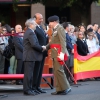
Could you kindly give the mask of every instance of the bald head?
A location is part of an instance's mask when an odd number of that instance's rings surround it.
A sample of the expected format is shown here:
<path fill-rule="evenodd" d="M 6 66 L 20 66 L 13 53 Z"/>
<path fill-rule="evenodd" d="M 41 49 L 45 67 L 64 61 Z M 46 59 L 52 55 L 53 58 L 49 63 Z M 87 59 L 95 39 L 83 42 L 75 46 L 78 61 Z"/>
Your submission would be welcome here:
<path fill-rule="evenodd" d="M 16 33 L 18 33 L 22 32 L 22 26 L 20 25 L 16 25 L 15 28 Z"/>
<path fill-rule="evenodd" d="M 43 18 L 42 14 L 38 13 L 36 13 L 35 16 L 36 20 L 35 20 L 38 25 L 41 25 L 42 21 L 43 23 Z"/>

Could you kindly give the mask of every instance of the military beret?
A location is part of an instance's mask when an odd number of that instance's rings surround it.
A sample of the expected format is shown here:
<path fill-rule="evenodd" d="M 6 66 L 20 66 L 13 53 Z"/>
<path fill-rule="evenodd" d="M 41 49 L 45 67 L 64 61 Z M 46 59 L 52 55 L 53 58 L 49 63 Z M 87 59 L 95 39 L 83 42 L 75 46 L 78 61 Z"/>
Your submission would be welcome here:
<path fill-rule="evenodd" d="M 53 22 L 59 20 L 59 17 L 55 15 L 54 16 L 50 16 L 48 19 L 48 22 Z"/>

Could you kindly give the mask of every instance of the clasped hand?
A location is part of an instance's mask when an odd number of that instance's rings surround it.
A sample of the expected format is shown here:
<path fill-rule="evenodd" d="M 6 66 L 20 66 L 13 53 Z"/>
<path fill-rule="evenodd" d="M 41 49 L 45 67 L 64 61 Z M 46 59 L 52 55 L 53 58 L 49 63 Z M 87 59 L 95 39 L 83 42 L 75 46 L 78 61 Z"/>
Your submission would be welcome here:
<path fill-rule="evenodd" d="M 46 46 L 42 45 L 44 46 L 42 46 L 43 50 L 42 52 L 46 50 Z"/>

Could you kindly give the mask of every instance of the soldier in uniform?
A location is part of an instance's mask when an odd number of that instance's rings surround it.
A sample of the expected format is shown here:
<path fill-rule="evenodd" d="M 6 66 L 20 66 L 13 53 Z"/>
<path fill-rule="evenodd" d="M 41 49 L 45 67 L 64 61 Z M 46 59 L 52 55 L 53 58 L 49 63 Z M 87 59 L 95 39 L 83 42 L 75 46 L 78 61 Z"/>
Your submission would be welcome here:
<path fill-rule="evenodd" d="M 53 67 L 55 79 L 56 87 L 55 85 L 56 90 L 57 91 L 50 94 L 54 95 L 64 95 L 68 94 L 71 90 L 70 84 L 69 83 L 64 72 L 63 65 L 63 61 L 65 61 L 66 55 L 69 56 L 68 52 L 66 48 L 66 35 L 64 29 L 59 23 L 59 17 L 55 15 L 53 16 L 52 16 L 48 18 L 49 24 L 53 29 L 54 30 L 53 33 L 52 38 L 48 45 L 46 45 L 46 49 L 52 48 L 51 49 L 51 56 L 53 60 Z"/>

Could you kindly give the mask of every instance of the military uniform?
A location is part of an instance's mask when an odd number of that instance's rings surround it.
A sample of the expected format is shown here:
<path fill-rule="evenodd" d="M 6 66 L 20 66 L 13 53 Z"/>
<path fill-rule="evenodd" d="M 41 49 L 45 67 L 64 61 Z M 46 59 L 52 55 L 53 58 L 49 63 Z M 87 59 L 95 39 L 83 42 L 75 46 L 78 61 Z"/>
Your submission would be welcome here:
<path fill-rule="evenodd" d="M 53 60 L 53 66 L 55 79 L 56 87 L 55 85 L 57 93 L 59 91 L 61 91 L 66 90 L 70 88 L 69 82 L 67 80 L 66 76 L 64 72 L 63 66 L 58 62 L 57 58 L 58 54 L 57 49 L 53 48 L 51 48 L 51 56 Z M 65 52 L 68 56 L 69 55 L 67 50 L 66 47 L 66 35 L 63 27 L 59 24 L 57 24 L 54 28 L 54 30 L 50 43 L 45 47 L 50 48 L 50 45 L 54 44 L 58 44 L 61 45 L 61 52 L 65 54 Z"/>

